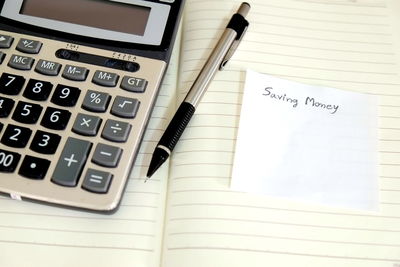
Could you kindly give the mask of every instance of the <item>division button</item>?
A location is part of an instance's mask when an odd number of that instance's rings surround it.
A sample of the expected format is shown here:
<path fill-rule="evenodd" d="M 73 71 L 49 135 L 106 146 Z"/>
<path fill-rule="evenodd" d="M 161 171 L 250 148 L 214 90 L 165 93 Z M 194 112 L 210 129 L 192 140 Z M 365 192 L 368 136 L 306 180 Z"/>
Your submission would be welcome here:
<path fill-rule="evenodd" d="M 8 66 L 19 70 L 30 70 L 32 67 L 34 63 L 34 59 L 30 57 L 23 56 L 17 55 L 12 55 L 8 63 Z"/>
<path fill-rule="evenodd" d="M 102 137 L 107 140 L 115 142 L 126 142 L 129 136 L 129 134 L 131 129 L 131 125 L 125 122 L 118 121 L 109 119 L 110 120 L 107 120 L 104 128 L 102 133 Z"/>
<path fill-rule="evenodd" d="M 59 73 L 61 68 L 61 64 L 56 62 L 49 61 L 40 59 L 37 64 L 35 68 L 35 71 L 44 75 L 51 76 L 57 76 Z"/>
<path fill-rule="evenodd" d="M 93 77 L 92 82 L 99 85 L 109 87 L 115 87 L 117 84 L 119 77 L 117 74 L 108 72 L 100 71 L 96 71 Z"/>
<path fill-rule="evenodd" d="M 77 81 L 85 81 L 89 72 L 87 68 L 83 67 L 76 66 L 70 65 L 66 65 L 63 71 L 62 76 L 63 77 L 70 80 Z"/>
<path fill-rule="evenodd" d="M 83 168 L 85 164 L 92 145 L 93 144 L 87 141 L 69 137 L 65 145 L 57 164 L 51 180 L 55 183 L 64 186 L 75 187 L 77 184 Z"/>
<path fill-rule="evenodd" d="M 19 174 L 27 178 L 36 179 L 43 179 L 45 176 L 47 172 L 50 165 L 50 161 L 46 159 L 39 158 L 27 155 L 24 159 L 19 170 Z"/>
<path fill-rule="evenodd" d="M 96 170 L 92 169 L 88 169 L 82 184 L 82 188 L 88 191 L 96 193 L 107 193 L 111 183 L 111 181 L 113 177 L 111 173 Z"/>
<path fill-rule="evenodd" d="M 118 147 L 107 145 L 100 143 L 96 146 L 92 160 L 92 162 L 93 162 L 101 166 L 108 167 L 116 167 L 122 154 L 122 149 Z"/>
<path fill-rule="evenodd" d="M 4 35 L 0 35 L 0 48 L 10 48 L 13 42 L 14 38 L 10 36 Z"/>
<path fill-rule="evenodd" d="M 38 54 L 42 46 L 42 42 L 28 39 L 21 38 L 23 39 L 20 39 L 17 45 L 16 49 L 22 52 L 32 54 Z"/>

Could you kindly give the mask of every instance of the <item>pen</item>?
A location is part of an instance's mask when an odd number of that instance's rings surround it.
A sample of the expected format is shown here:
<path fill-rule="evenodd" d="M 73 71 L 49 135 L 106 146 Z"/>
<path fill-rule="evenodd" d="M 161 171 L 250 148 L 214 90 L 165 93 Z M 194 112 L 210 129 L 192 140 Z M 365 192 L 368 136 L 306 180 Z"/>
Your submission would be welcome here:
<path fill-rule="evenodd" d="M 218 70 L 222 70 L 232 56 L 246 31 L 249 24 L 245 18 L 250 9 L 250 5 L 244 1 L 240 6 L 237 12 L 233 15 L 219 40 L 189 91 L 186 97 L 179 107 L 156 147 L 153 153 L 147 174 L 147 179 L 151 177 L 162 164 L 167 160 L 194 113 L 197 106 L 210 83 Z"/>

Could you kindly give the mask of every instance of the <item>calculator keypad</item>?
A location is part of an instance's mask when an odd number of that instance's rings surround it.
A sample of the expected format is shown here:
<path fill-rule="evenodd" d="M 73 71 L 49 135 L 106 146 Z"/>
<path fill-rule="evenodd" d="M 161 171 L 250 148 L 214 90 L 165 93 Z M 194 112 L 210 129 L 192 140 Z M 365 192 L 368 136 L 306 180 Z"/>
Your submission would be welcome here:
<path fill-rule="evenodd" d="M 0 41 L 0 190 L 10 194 L 43 201 L 101 211 L 113 210 L 119 202 L 144 133 L 143 127 L 146 123 L 154 103 L 155 93 L 165 70 L 166 62 L 134 56 L 129 56 L 135 68 L 125 71 L 77 62 L 56 55 L 61 49 L 105 56 L 111 59 L 120 59 L 116 52 L 81 46 L 14 33 L 4 32 Z"/>

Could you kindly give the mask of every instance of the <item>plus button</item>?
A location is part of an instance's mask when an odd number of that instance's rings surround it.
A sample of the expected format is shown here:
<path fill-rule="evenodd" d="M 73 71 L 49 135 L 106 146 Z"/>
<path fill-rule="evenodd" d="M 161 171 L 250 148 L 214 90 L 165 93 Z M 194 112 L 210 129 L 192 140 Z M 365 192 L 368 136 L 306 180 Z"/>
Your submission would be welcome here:
<path fill-rule="evenodd" d="M 71 156 L 69 158 L 65 157 L 64 159 L 67 163 L 67 167 L 71 167 L 72 163 L 76 163 L 78 162 L 75 158 L 75 154 L 71 154 Z"/>

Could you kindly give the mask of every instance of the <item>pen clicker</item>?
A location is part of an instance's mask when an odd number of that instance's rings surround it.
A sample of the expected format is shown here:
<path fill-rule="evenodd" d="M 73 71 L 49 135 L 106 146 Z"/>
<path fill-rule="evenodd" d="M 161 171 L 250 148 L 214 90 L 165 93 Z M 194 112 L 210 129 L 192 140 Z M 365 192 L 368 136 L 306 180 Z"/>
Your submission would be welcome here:
<path fill-rule="evenodd" d="M 222 70 L 234 53 L 246 31 L 249 24 L 245 18 L 250 9 L 249 3 L 242 3 L 237 12 L 233 15 L 219 40 L 202 69 L 193 84 L 187 95 L 175 114 L 156 147 L 153 154 L 147 174 L 149 179 L 161 165 L 167 160 L 193 115 L 198 104 L 218 70 Z"/>

